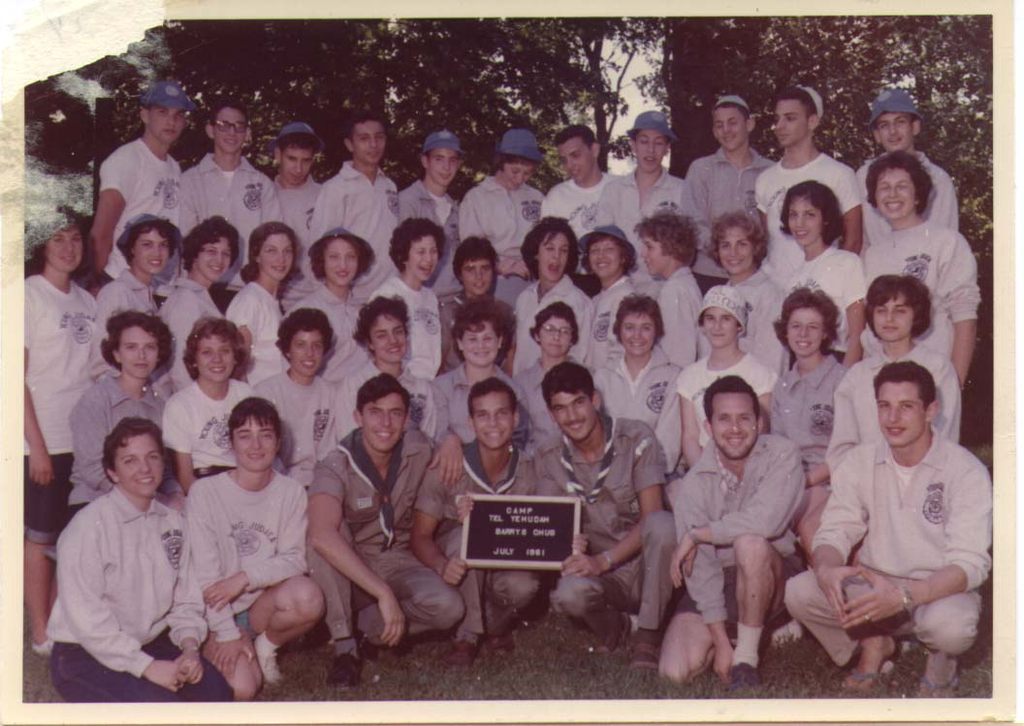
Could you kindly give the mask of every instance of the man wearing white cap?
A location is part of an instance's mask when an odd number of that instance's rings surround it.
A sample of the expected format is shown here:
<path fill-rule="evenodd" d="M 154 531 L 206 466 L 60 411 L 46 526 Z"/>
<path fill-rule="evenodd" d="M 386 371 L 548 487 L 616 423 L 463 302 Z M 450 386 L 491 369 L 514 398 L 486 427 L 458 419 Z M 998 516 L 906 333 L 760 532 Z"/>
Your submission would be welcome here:
<path fill-rule="evenodd" d="M 916 155 L 934 184 L 922 217 L 935 224 L 956 231 L 958 230 L 958 206 L 955 188 L 948 173 L 930 161 L 926 155 L 914 147 L 922 126 L 921 115 L 910 95 L 900 88 L 886 88 L 872 101 L 869 125 L 875 142 L 882 146 L 885 152 L 903 151 Z M 872 204 L 864 204 L 864 249 L 876 240 L 885 239 L 891 232 L 890 225 Z M 866 183 L 868 170 L 875 158 L 865 161 L 856 174 L 859 188 L 863 199 L 867 199 Z"/>
<path fill-rule="evenodd" d="M 494 162 L 494 173 L 466 194 L 459 211 L 459 229 L 462 237 L 479 236 L 489 239 L 498 254 L 497 279 L 495 297 L 513 306 L 519 294 L 528 286 L 529 272 L 521 254 L 521 248 L 527 232 L 539 221 L 544 194 L 526 183 L 532 175 L 543 157 L 533 133 L 526 128 L 513 128 L 505 132 L 497 146 Z"/>
<path fill-rule="evenodd" d="M 759 220 L 755 195 L 755 181 L 762 171 L 771 166 L 772 162 L 762 156 L 750 146 L 749 138 L 755 127 L 747 102 L 739 95 L 724 95 L 717 99 L 712 112 L 712 132 L 720 148 L 713 154 L 698 158 L 691 163 L 686 178 L 692 192 L 695 206 L 709 229 L 716 218 L 728 212 L 741 211 Z M 710 250 L 700 249 L 692 268 L 699 283 L 717 277 L 711 284 L 724 284 L 727 272 L 711 258 Z"/>
<path fill-rule="evenodd" d="M 451 131 L 442 130 L 431 133 L 426 137 L 420 157 L 424 172 L 423 177 L 401 191 L 398 196 L 400 222 L 412 217 L 427 218 L 442 227 L 445 237 L 442 254 L 432 276 L 425 282 L 438 298 L 453 295 L 461 289 L 452 269 L 451 262 L 454 252 L 460 241 L 459 230 L 459 205 L 448 193 L 448 189 L 460 169 L 463 155 L 458 137 Z"/>
<path fill-rule="evenodd" d="M 784 89 L 777 94 L 775 108 L 775 134 L 783 150 L 783 157 L 757 178 L 755 192 L 758 207 L 769 238 L 769 253 L 763 270 L 781 286 L 803 261 L 802 250 L 793 237 L 781 230 L 781 213 L 787 189 L 802 181 L 815 180 L 829 187 L 838 199 L 843 216 L 842 248 L 858 254 L 861 248 L 862 230 L 861 193 L 852 169 L 819 150 L 814 144 L 814 134 L 823 112 L 822 98 L 814 89 L 804 86 L 795 86 Z"/>
<path fill-rule="evenodd" d="M 281 128 L 276 138 L 268 144 L 267 149 L 274 157 L 279 170 L 274 180 L 282 212 L 282 220 L 294 231 L 300 242 L 301 248 L 296 254 L 300 274 L 291 280 L 283 295 L 283 304 L 286 310 L 292 309 L 299 300 L 313 292 L 316 287 L 308 253 L 311 244 L 310 229 L 315 203 L 322 185 L 313 179 L 311 173 L 316 155 L 324 150 L 325 145 L 309 124 L 302 122 L 291 122 Z"/>
<path fill-rule="evenodd" d="M 170 148 L 180 137 L 186 125 L 188 113 L 197 108 L 175 81 L 157 81 L 140 96 L 140 114 L 144 130 L 140 137 L 121 146 L 108 156 L 100 168 L 100 190 L 89 241 L 93 251 L 93 269 L 95 273 L 106 273 L 112 280 L 129 267 L 123 255 L 112 243 L 124 232 L 128 221 L 141 214 L 150 214 L 167 219 L 177 227 L 179 220 L 181 170 L 178 163 L 169 153 Z M 163 282 L 168 282 L 177 268 L 179 256 L 173 255 L 158 278 Z"/>
<path fill-rule="evenodd" d="M 614 225 L 625 231 L 641 262 L 633 279 L 638 291 L 656 295 L 658 284 L 653 279 L 642 256 L 643 246 L 635 228 L 642 218 L 647 217 L 658 211 L 673 211 L 693 218 L 700 228 L 700 247 L 704 247 L 708 238 L 708 232 L 703 219 L 694 205 L 689 185 L 682 179 L 669 174 L 661 164 L 670 148 L 670 143 L 678 140 L 669 125 L 666 115 L 658 111 L 647 111 L 638 115 L 631 129 L 627 132 L 636 163 L 635 171 L 631 174 L 613 179 L 601 195 L 596 222 L 597 226 Z"/>

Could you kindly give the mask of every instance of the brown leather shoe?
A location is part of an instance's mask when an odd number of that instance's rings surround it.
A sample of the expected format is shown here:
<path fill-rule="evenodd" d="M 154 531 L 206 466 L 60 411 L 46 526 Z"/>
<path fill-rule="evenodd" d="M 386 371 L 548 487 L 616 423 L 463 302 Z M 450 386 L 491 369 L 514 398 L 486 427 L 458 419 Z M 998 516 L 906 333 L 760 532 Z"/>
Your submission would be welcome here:
<path fill-rule="evenodd" d="M 444 664 L 449 667 L 459 668 L 468 667 L 472 665 L 477 655 L 478 648 L 477 644 L 462 640 L 454 640 L 452 646 L 452 648 L 444 658 Z"/>

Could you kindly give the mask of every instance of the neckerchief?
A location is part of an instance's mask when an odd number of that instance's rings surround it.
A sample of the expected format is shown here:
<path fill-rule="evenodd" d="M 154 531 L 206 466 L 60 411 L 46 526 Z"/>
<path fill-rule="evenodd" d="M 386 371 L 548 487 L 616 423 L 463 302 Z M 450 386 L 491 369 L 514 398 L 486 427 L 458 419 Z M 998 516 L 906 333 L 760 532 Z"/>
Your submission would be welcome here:
<path fill-rule="evenodd" d="M 402 457 L 403 436 L 391 453 L 386 479 L 381 479 L 379 472 L 366 451 L 362 441 L 362 428 L 357 428 L 340 442 L 339 449 L 345 453 L 356 472 L 360 476 L 381 495 L 381 505 L 379 513 L 379 521 L 385 536 L 385 541 L 381 551 L 388 549 L 394 541 L 394 509 L 391 493 L 397 479 Z"/>
<path fill-rule="evenodd" d="M 479 486 L 492 494 L 502 494 L 508 491 L 514 485 L 519 461 L 519 450 L 514 446 L 510 445 L 511 457 L 507 467 L 507 476 L 492 485 L 483 465 L 478 444 L 475 440 L 463 446 L 463 468 L 467 475 Z"/>
<path fill-rule="evenodd" d="M 603 456 L 601 460 L 597 479 L 591 492 L 587 494 L 585 488 L 577 479 L 571 456 L 571 443 L 567 436 L 562 435 L 563 445 L 560 460 L 568 475 L 566 489 L 570 495 L 581 496 L 590 504 L 594 504 L 602 491 L 603 484 L 610 470 L 615 455 L 613 446 L 615 430 L 615 425 L 613 420 L 599 412 L 604 428 L 606 439 Z"/>

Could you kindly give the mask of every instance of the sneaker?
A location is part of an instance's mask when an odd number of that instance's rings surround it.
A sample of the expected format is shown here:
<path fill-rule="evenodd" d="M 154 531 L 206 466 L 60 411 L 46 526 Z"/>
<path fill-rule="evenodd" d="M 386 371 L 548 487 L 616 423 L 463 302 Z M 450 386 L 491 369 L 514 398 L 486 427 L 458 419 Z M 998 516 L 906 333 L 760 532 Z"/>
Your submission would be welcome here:
<path fill-rule="evenodd" d="M 31 642 L 31 649 L 36 654 L 43 657 L 50 657 L 54 643 L 52 639 L 48 638 L 42 643 Z"/>
<path fill-rule="evenodd" d="M 258 663 L 263 674 L 264 683 L 271 685 L 278 683 L 281 679 L 281 674 L 276 661 L 277 648 L 268 640 L 265 633 L 261 633 L 254 641 L 254 649 L 256 653 Z"/>
<path fill-rule="evenodd" d="M 453 640 L 452 648 L 444 658 L 444 664 L 449 667 L 462 668 L 471 666 L 475 660 L 478 648 L 477 644 L 464 640 Z"/>
<path fill-rule="evenodd" d="M 356 688 L 360 682 L 362 663 L 361 659 L 349 653 L 345 653 L 335 656 L 327 672 L 326 684 L 346 690 Z"/>
<path fill-rule="evenodd" d="M 761 684 L 759 673 L 756 667 L 745 662 L 741 662 L 732 666 L 730 673 L 730 681 L 728 689 L 730 693 L 747 688 L 758 688 Z"/>
<path fill-rule="evenodd" d="M 792 619 L 785 624 L 777 628 L 772 632 L 771 639 L 771 646 L 778 647 L 788 642 L 794 642 L 803 638 L 804 630 L 799 621 Z"/>

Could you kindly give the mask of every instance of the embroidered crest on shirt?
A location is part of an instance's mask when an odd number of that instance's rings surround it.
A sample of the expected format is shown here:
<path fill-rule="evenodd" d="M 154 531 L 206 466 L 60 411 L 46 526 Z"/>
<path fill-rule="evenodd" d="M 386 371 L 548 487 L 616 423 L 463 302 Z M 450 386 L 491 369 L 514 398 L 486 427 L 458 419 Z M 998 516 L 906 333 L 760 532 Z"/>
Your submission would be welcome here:
<path fill-rule="evenodd" d="M 172 178 L 166 178 L 158 181 L 153 192 L 153 197 L 161 197 L 163 209 L 175 209 L 178 205 L 178 192 L 179 182 Z"/>
<path fill-rule="evenodd" d="M 669 201 L 664 201 L 656 205 L 655 212 L 680 212 L 680 207 L 675 202 Z"/>
<path fill-rule="evenodd" d="M 440 330 L 439 317 L 431 311 L 426 309 L 417 309 L 413 315 L 413 321 L 421 323 L 429 335 L 433 336 L 438 334 Z"/>
<path fill-rule="evenodd" d="M 418 428 L 423 420 L 426 406 L 426 398 L 424 394 L 412 394 L 410 398 L 409 416 L 415 426 Z"/>
<path fill-rule="evenodd" d="M 88 344 L 92 339 L 93 331 L 94 317 L 82 312 L 66 312 L 61 316 L 60 329 L 70 329 L 72 337 L 75 343 L 80 344 Z"/>
<path fill-rule="evenodd" d="M 534 200 L 525 200 L 521 202 L 521 212 L 524 219 L 529 222 L 534 223 L 539 221 L 541 213 L 541 202 Z"/>
<path fill-rule="evenodd" d="M 833 423 L 834 413 L 832 405 L 820 403 L 810 405 L 810 432 L 813 436 L 820 437 L 830 437 L 833 430 Z"/>
<path fill-rule="evenodd" d="M 912 276 L 922 282 L 926 280 L 928 273 L 930 263 L 932 259 L 930 255 L 923 253 L 922 254 L 914 255 L 907 258 L 903 269 L 902 274 Z"/>
<path fill-rule="evenodd" d="M 595 322 L 593 335 L 595 340 L 599 342 L 605 342 L 608 338 L 608 332 L 610 324 L 610 312 L 604 312 L 600 314 Z"/>
<path fill-rule="evenodd" d="M 322 439 L 327 427 L 330 413 L 329 408 L 314 410 L 313 437 L 314 442 L 320 442 Z"/>
<path fill-rule="evenodd" d="M 391 190 L 386 191 L 387 197 L 387 202 L 389 210 L 396 218 L 399 216 L 399 201 L 397 192 Z"/>
<path fill-rule="evenodd" d="M 663 408 L 665 402 L 668 383 L 667 381 L 659 381 L 654 383 L 650 386 L 646 402 L 647 407 L 654 413 L 660 414 Z"/>
<path fill-rule="evenodd" d="M 245 190 L 243 198 L 243 205 L 252 212 L 260 208 L 262 203 L 262 194 L 263 182 L 254 182 L 245 185 Z"/>
<path fill-rule="evenodd" d="M 253 556 L 260 548 L 262 540 L 261 535 L 265 537 L 272 543 L 277 539 L 275 533 L 267 529 L 261 522 L 239 522 L 231 524 L 231 536 L 235 543 L 239 557 Z"/>
<path fill-rule="evenodd" d="M 200 439 L 210 439 L 219 448 L 226 451 L 231 448 L 230 436 L 227 424 L 228 413 L 226 413 L 220 417 L 211 417 L 200 432 Z"/>
<path fill-rule="evenodd" d="M 598 208 L 597 202 L 587 205 L 581 205 L 574 210 L 570 217 L 570 223 L 578 217 L 582 228 L 588 230 L 592 230 L 596 223 Z"/>
<path fill-rule="evenodd" d="M 788 292 L 792 292 L 800 288 L 807 288 L 814 292 L 825 292 L 816 280 L 809 278 L 806 279 L 795 283 L 791 285 Z"/>
<path fill-rule="evenodd" d="M 927 521 L 933 524 L 940 524 L 944 522 L 945 516 L 943 503 L 944 483 L 935 483 L 928 485 L 927 489 L 928 493 L 925 499 L 922 510 L 923 515 Z"/>
<path fill-rule="evenodd" d="M 183 537 L 181 529 L 174 529 L 161 533 L 161 539 L 166 556 L 173 569 L 178 570 L 180 565 L 180 561 L 183 545 Z"/>

